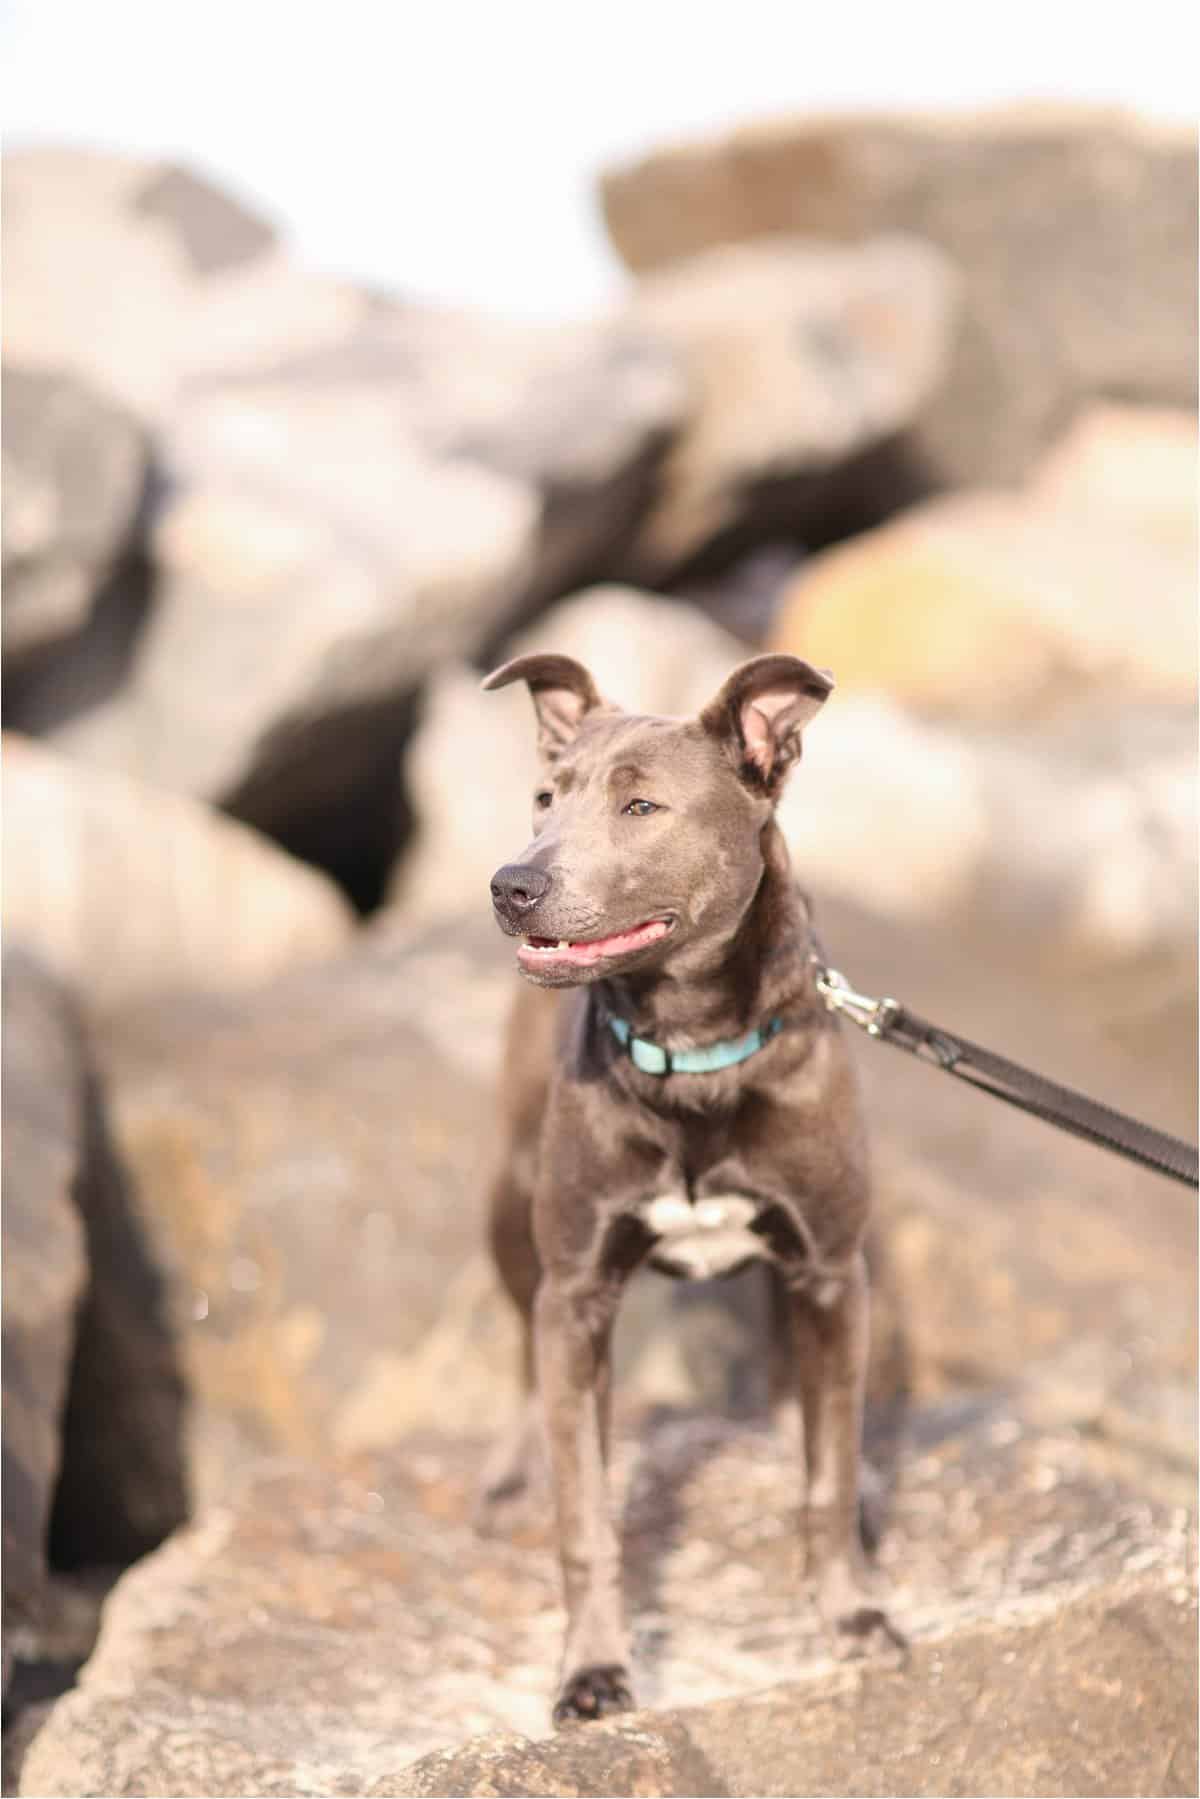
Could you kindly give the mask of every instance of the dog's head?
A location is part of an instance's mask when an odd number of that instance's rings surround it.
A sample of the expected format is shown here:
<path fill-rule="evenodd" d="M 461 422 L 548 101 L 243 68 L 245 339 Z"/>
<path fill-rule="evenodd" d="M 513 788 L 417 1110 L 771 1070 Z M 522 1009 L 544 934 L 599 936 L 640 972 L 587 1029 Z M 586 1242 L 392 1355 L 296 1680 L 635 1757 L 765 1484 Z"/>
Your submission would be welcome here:
<path fill-rule="evenodd" d="M 535 705 L 543 776 L 534 796 L 534 839 L 514 861 L 499 869 L 490 884 L 497 921 L 508 935 L 521 938 L 516 957 L 523 973 L 541 985 L 571 985 L 665 963 L 683 948 L 726 943 L 748 909 L 763 873 L 762 838 L 789 769 L 800 756 L 802 732 L 832 690 L 832 679 L 800 659 L 780 654 L 760 656 L 737 667 L 709 704 L 693 719 L 630 715 L 601 697 L 587 668 L 565 656 L 539 653 L 511 660 L 486 679 L 485 690 L 525 680 Z"/>

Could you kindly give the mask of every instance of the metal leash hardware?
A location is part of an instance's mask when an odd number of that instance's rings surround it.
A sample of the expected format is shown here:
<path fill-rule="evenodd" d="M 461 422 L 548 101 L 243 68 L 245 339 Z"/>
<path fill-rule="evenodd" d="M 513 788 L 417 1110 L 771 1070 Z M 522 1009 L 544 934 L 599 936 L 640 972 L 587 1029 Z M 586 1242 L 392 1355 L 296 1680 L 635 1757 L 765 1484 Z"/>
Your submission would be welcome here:
<path fill-rule="evenodd" d="M 856 991 L 839 971 L 812 955 L 815 984 L 829 1012 L 844 1015 L 871 1036 L 903 1050 L 1032 1115 L 1193 1188 L 1200 1186 L 1200 1160 L 1196 1147 L 1064 1086 L 914 1015 L 893 998 L 876 999 Z"/>
<path fill-rule="evenodd" d="M 891 998 L 872 998 L 855 991 L 841 972 L 831 966 L 817 963 L 815 973 L 815 984 L 828 1010 L 844 1015 L 874 1038 L 886 1035 L 890 1023 L 900 1011 L 899 1003 Z"/>

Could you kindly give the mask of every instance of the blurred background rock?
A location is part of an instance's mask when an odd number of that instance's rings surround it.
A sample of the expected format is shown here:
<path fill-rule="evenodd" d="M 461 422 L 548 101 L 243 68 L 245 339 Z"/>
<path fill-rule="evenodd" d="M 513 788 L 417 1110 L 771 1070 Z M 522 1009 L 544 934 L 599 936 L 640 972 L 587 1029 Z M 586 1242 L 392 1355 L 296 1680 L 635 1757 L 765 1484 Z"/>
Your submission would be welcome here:
<path fill-rule="evenodd" d="M 481 1204 L 511 960 L 489 917 L 487 876 L 525 840 L 534 765 L 525 697 L 477 693 L 489 664 L 531 646 L 575 654 L 630 708 L 691 712 L 747 653 L 781 647 L 832 668 L 839 683 L 782 813 L 832 955 L 857 981 L 1186 1136 L 1195 1129 L 1196 139 L 1180 113 L 1168 15 L 1067 33 L 1030 6 L 990 43 L 953 36 L 935 69 L 914 20 L 875 19 L 870 89 L 851 21 L 823 21 L 819 58 L 784 9 L 751 8 L 727 39 L 681 8 L 612 20 L 584 56 L 580 21 L 406 23 L 353 7 L 322 35 L 278 8 L 239 14 L 13 6 L 1 25 L 15 95 L 4 167 L 4 1465 L 6 1790 L 47 1793 L 534 1790 L 858 1790 L 1195 1791 L 1189 1514 L 1195 1479 L 1194 1197 L 867 1045 L 861 1057 L 880 1176 L 871 1442 L 892 1519 L 880 1553 L 925 1656 L 959 1658 L 980 1691 L 1015 1657 L 1045 1668 L 1050 1697 L 1015 1736 L 1000 1709 L 975 1724 L 969 1771 L 937 1760 L 969 1696 L 924 1681 L 896 1721 L 872 1675 L 880 1764 L 835 1750 L 841 1691 L 795 1598 L 789 1470 L 764 1427 L 758 1280 L 684 1290 L 641 1277 L 622 1316 L 620 1483 L 640 1665 L 664 1724 L 652 1752 L 604 1732 L 566 1749 L 488 1745 L 416 1763 L 482 1732 L 542 1733 L 556 1622 L 545 1520 L 481 1545 L 469 1523 L 482 1446 L 514 1397 L 514 1332 L 482 1251 Z M 1109 1682 L 1084 1755 L 1061 1745 L 1094 1696 L 1096 1654 Z M 739 1696 L 773 1682 L 772 1728 L 755 1737 Z M 1131 1760 L 1153 1693 L 1163 1748 Z"/>

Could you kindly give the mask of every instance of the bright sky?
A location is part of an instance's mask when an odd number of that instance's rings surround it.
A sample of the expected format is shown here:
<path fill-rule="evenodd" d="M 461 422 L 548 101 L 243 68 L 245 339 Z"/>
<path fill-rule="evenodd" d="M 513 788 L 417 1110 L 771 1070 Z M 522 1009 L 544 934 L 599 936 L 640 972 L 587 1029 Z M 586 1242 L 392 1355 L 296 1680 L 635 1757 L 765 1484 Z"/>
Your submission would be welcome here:
<path fill-rule="evenodd" d="M 847 107 L 960 107 L 1025 97 L 1119 102 L 1160 117 L 1194 118 L 1200 43 L 1182 0 L 1140 0 L 1132 8 L 1080 0 L 1006 0 L 999 7 L 911 0 L 809 5 L 797 0 L 605 0 L 599 5 L 546 0 L 285 0 L 8 0 L 0 5 L 6 145 L 65 140 L 174 156 L 259 204 L 288 232 L 305 261 L 390 287 L 538 318 L 584 311 L 613 292 L 621 280 L 595 211 L 592 180 L 598 167 L 674 136 L 777 113 Z"/>

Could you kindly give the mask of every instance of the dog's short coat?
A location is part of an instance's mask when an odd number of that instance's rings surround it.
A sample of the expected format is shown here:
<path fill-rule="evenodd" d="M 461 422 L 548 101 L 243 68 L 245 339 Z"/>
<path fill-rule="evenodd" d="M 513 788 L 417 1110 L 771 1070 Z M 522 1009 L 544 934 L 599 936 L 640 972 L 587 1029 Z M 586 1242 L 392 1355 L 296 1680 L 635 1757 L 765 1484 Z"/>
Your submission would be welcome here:
<path fill-rule="evenodd" d="M 494 910 L 530 983 L 514 1006 L 506 1064 L 502 1155 L 491 1198 L 491 1241 L 499 1272 L 524 1324 L 527 1419 L 489 1482 L 494 1499 L 521 1487 L 537 1440 L 539 1395 L 553 1481 L 568 1624 L 555 1720 L 588 1719 L 632 1705 L 619 1552 L 606 1494 L 612 1327 L 623 1283 L 644 1259 L 679 1275 L 728 1273 L 754 1256 L 769 1262 L 776 1297 L 771 1390 L 791 1398 L 804 1441 L 798 1490 L 806 1521 L 807 1565 L 820 1609 L 844 1642 L 894 1630 L 867 1596 L 858 1528 L 859 1453 L 868 1325 L 863 1243 L 869 1200 L 866 1148 L 852 1069 L 837 1025 L 815 991 L 813 942 L 806 903 L 795 886 L 773 810 L 805 729 L 833 687 L 830 678 L 790 655 L 759 656 L 738 668 L 696 719 L 630 716 L 601 698 L 586 668 L 562 655 L 528 655 L 504 665 L 484 686 L 526 681 L 535 704 L 544 777 L 534 801 L 534 841 L 492 880 Z M 766 1041 L 742 1060 L 710 1072 L 647 1072 L 629 1054 L 630 1035 L 673 1051 L 736 1043 L 760 1029 Z"/>

